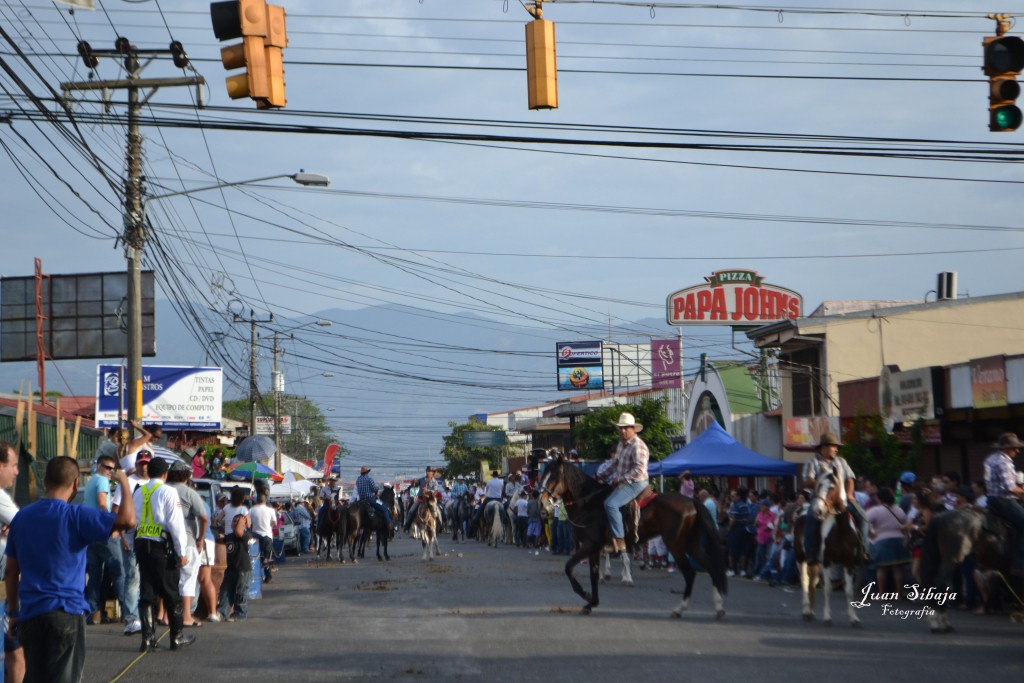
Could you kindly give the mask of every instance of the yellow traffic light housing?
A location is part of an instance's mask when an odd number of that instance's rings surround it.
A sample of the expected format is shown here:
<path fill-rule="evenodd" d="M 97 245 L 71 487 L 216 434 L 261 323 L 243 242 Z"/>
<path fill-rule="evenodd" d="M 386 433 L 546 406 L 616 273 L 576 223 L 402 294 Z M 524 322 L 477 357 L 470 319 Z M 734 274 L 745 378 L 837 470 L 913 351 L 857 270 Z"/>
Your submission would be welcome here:
<path fill-rule="evenodd" d="M 545 109 L 553 109 L 558 107 L 555 23 L 543 19 L 542 3 L 546 0 L 534 0 L 533 7 L 523 6 L 535 19 L 526 25 L 526 51 L 529 110 Z"/>
<path fill-rule="evenodd" d="M 1020 109 L 1015 105 L 1022 89 L 1015 78 L 1024 68 L 1024 41 L 1020 37 L 1004 35 L 1009 26 L 1006 15 L 992 15 L 997 21 L 997 36 L 987 37 L 983 40 L 984 52 L 984 63 L 983 70 L 989 78 L 989 110 L 990 114 L 989 129 L 993 132 L 1013 132 L 1020 126 L 1024 117 Z"/>
<path fill-rule="evenodd" d="M 211 19 L 215 35 L 221 41 L 242 38 L 242 43 L 227 46 L 221 50 L 222 63 L 228 71 L 245 67 L 245 73 L 226 77 L 226 85 L 229 96 L 233 99 L 248 97 L 256 101 L 258 108 L 285 107 L 282 48 L 287 45 L 287 39 L 283 8 L 267 4 L 266 0 L 229 0 L 210 4 Z"/>

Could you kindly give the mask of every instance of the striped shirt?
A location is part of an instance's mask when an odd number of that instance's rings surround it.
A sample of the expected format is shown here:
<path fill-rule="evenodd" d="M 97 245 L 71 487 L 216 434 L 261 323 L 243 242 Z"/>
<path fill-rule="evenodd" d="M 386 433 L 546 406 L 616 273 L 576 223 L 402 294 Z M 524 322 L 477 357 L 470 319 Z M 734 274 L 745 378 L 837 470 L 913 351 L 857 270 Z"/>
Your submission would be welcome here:
<path fill-rule="evenodd" d="M 597 476 L 613 486 L 623 482 L 634 482 L 647 481 L 649 478 L 648 474 L 649 450 L 645 442 L 640 437 L 636 437 L 629 442 L 619 441 L 612 459 L 602 464 L 598 470 Z"/>
<path fill-rule="evenodd" d="M 1012 458 L 1001 451 L 996 451 L 987 457 L 984 463 L 984 475 L 988 497 L 1009 497 L 1017 486 L 1016 473 Z"/>

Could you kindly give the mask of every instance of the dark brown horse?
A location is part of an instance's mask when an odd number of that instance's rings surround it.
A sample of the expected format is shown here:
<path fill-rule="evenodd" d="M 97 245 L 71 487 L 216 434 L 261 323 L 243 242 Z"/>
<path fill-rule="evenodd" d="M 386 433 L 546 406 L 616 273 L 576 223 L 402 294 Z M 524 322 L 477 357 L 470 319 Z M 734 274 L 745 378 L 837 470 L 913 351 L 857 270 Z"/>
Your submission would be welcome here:
<path fill-rule="evenodd" d="M 376 552 L 378 561 L 385 560 L 391 561 L 388 552 L 388 543 L 392 529 L 387 523 L 382 512 L 369 503 L 363 501 L 359 501 L 352 505 L 353 513 L 360 515 L 360 532 L 358 536 L 358 556 L 361 560 L 365 554 L 365 549 L 371 535 L 376 533 Z M 383 545 L 383 558 L 380 552 Z"/>
<path fill-rule="evenodd" d="M 821 519 L 822 549 L 821 557 L 809 562 L 806 556 L 804 543 L 806 515 L 799 515 L 794 522 L 794 557 L 799 569 L 802 591 L 802 616 L 805 621 L 813 620 L 818 579 L 823 573 L 822 568 L 827 569 L 833 565 L 843 567 L 847 609 L 852 627 L 857 627 L 861 625 L 853 599 L 854 584 L 859 567 L 863 564 L 861 540 L 846 505 L 844 481 L 832 473 L 827 473 L 818 480 L 810 505 L 810 512 Z M 823 624 L 830 627 L 832 623 L 828 586 L 823 591 Z"/>
<path fill-rule="evenodd" d="M 725 616 L 723 597 L 727 592 L 724 558 L 719 535 L 710 514 L 703 504 L 676 493 L 659 494 L 641 511 L 636 540 L 642 542 L 660 535 L 673 556 L 686 584 L 681 603 L 671 614 L 679 618 L 688 608 L 696 572 L 690 562 L 690 558 L 708 571 L 713 584 L 712 592 L 717 618 Z M 589 477 L 577 466 L 559 457 L 547 464 L 542 480 L 545 496 L 560 498 L 564 503 L 578 548 L 565 564 L 565 571 L 575 592 L 586 601 L 581 613 L 588 614 L 598 605 L 599 562 L 601 550 L 609 539 L 608 521 L 604 508 L 604 501 L 613 489 Z M 590 592 L 585 591 L 574 575 L 574 569 L 585 557 L 588 561 L 591 587 Z M 634 540 L 627 530 L 627 544 Z M 628 563 L 629 550 L 622 555 Z"/>
<path fill-rule="evenodd" d="M 921 602 L 933 610 L 928 616 L 932 633 L 948 633 L 954 630 L 947 617 L 946 610 L 948 603 L 957 597 L 953 579 L 954 570 L 973 552 L 979 569 L 1000 572 L 1008 579 L 1011 566 L 1012 547 L 1008 539 L 1010 533 L 1003 522 L 989 513 L 985 514 L 973 508 L 960 508 L 937 515 L 928 524 L 921 547 L 920 572 L 923 588 L 917 594 L 931 598 Z"/>
<path fill-rule="evenodd" d="M 317 550 L 317 559 L 319 559 L 322 550 L 326 549 L 326 561 L 330 560 L 331 545 L 333 540 L 338 550 L 339 561 L 344 562 L 341 543 L 341 524 L 344 513 L 341 503 L 331 500 L 325 500 L 317 514 L 316 532 L 319 540 Z"/>

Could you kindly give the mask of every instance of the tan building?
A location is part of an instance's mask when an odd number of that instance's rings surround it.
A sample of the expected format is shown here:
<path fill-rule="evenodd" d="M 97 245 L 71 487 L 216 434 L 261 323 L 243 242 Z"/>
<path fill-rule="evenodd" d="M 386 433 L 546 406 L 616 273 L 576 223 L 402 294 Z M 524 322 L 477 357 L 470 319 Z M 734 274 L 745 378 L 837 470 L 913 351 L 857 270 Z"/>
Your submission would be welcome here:
<path fill-rule="evenodd" d="M 1024 354 L 1024 292 L 1016 293 L 919 303 L 874 301 L 854 302 L 827 302 L 808 317 L 766 325 L 746 333 L 759 349 L 776 349 L 785 459 L 803 462 L 822 431 L 839 431 L 839 383 L 880 376 L 884 365 L 908 369 L 961 364 L 975 358 Z"/>

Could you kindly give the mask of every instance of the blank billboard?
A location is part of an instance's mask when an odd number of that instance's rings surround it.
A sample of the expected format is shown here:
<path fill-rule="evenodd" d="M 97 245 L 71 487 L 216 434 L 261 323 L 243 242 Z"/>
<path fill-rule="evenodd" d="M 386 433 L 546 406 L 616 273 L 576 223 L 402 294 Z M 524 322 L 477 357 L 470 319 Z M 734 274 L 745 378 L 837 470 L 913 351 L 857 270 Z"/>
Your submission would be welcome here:
<path fill-rule="evenodd" d="M 42 304 L 44 348 L 47 359 L 119 358 L 127 355 L 127 275 L 123 272 L 65 275 L 47 275 L 42 277 Z M 0 362 L 36 360 L 36 277 L 7 277 L 0 279 Z M 142 318 L 142 356 L 155 356 L 155 291 L 153 271 L 144 271 L 141 276 Z"/>

